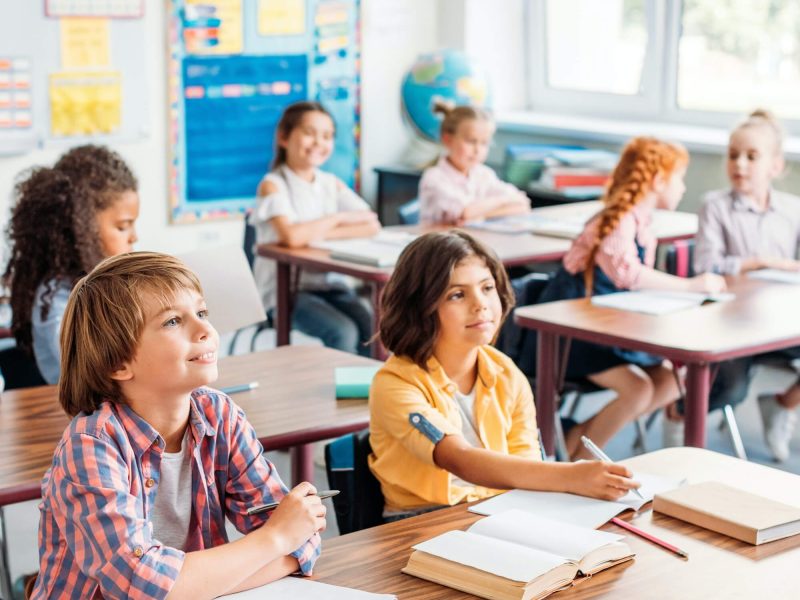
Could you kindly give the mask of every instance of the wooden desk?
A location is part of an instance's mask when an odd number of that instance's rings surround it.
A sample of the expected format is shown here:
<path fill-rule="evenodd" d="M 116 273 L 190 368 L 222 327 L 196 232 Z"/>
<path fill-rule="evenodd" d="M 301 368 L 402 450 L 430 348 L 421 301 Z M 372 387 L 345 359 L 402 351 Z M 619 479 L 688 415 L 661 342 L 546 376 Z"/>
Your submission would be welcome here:
<path fill-rule="evenodd" d="M 730 290 L 737 295 L 731 302 L 714 303 L 665 315 L 655 316 L 594 306 L 588 299 L 569 300 L 524 307 L 515 310 L 514 319 L 520 326 L 538 330 L 536 402 L 543 442 L 548 453 L 552 454 L 554 445 L 553 426 L 556 403 L 556 379 L 558 371 L 560 338 L 574 338 L 600 344 L 650 352 L 687 365 L 685 444 L 703 448 L 706 437 L 705 426 L 710 386 L 710 365 L 724 360 L 786 348 L 800 344 L 800 321 L 797 317 L 797 308 L 800 304 L 800 287 L 759 281 L 740 276 L 728 279 Z"/>
<path fill-rule="evenodd" d="M 375 316 L 374 330 L 377 330 L 381 294 L 392 272 L 392 268 L 377 268 L 353 262 L 331 259 L 329 251 L 311 248 L 291 249 L 276 244 L 258 245 L 257 251 L 259 255 L 277 261 L 277 283 L 275 325 L 278 346 L 289 344 L 291 327 L 291 283 L 294 269 L 298 268 L 316 271 L 342 273 L 362 280 L 370 287 Z M 558 260 L 568 251 L 572 240 L 547 236 L 523 234 L 517 235 L 502 234 L 470 228 L 469 233 L 492 248 L 507 267 Z M 697 230 L 697 216 L 693 214 L 667 211 L 657 211 L 653 225 L 660 242 L 666 242 L 693 237 Z M 599 200 L 535 209 L 535 213 L 554 218 L 586 221 L 601 208 Z M 396 229 L 420 233 L 447 230 L 448 227 L 406 227 Z M 383 358 L 383 350 L 375 342 L 372 347 L 373 356 Z"/>
<path fill-rule="evenodd" d="M 243 408 L 266 450 L 292 448 L 292 481 L 313 480 L 313 464 L 310 443 L 366 428 L 369 422 L 369 413 L 366 400 L 336 400 L 333 373 L 334 367 L 377 364 L 373 360 L 318 346 L 290 346 L 246 355 L 223 358 L 220 362 L 220 378 L 213 386 L 222 387 L 255 381 L 260 383 L 257 389 L 233 395 L 234 401 Z M 55 385 L 4 392 L 0 400 L 0 476 L 0 506 L 40 497 L 41 478 L 52 462 L 53 451 L 69 421 L 58 404 Z"/>
<path fill-rule="evenodd" d="M 629 511 L 622 516 L 642 529 L 678 546 L 690 553 L 690 560 L 684 560 L 612 524 L 605 525 L 602 529 L 623 535 L 636 554 L 635 560 L 600 573 L 572 588 L 553 595 L 554 599 L 620 598 L 658 600 L 723 598 L 727 599 L 780 598 L 798 598 L 798 585 L 792 574 L 800 563 L 800 535 L 756 547 L 648 510 L 635 517 Z M 472 598 L 474 596 L 400 573 L 410 554 L 412 545 L 451 529 L 464 528 L 481 517 L 466 511 L 465 505 L 455 507 L 324 541 L 322 555 L 314 571 L 314 578 L 327 583 L 352 587 L 367 591 L 397 594 L 400 600 L 443 600 Z M 690 483 L 716 479 L 761 494 L 765 488 L 779 491 L 776 499 L 800 506 L 800 476 L 696 448 L 670 448 L 622 461 L 634 469 L 664 475 L 688 478 Z"/>

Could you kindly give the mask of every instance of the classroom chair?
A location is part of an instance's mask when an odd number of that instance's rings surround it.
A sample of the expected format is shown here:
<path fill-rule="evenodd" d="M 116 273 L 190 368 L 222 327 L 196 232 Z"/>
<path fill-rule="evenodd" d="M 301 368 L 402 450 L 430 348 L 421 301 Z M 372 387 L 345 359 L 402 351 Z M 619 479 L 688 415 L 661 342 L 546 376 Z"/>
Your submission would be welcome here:
<path fill-rule="evenodd" d="M 340 494 L 332 498 L 340 534 L 346 534 L 383 523 L 384 498 L 378 481 L 369 469 L 368 458 L 372 451 L 369 440 L 369 428 L 340 437 L 325 446 L 325 454 L 326 472 L 330 488 L 340 490 Z"/>
<path fill-rule="evenodd" d="M 244 227 L 243 246 L 244 252 L 251 270 L 253 269 L 255 258 L 254 248 L 256 243 L 256 228 L 249 223 L 249 213 L 244 216 Z M 250 345 L 250 352 L 254 352 L 257 338 L 260 333 L 265 330 L 273 327 L 273 321 L 268 313 L 267 318 L 256 325 L 256 329 L 252 335 Z M 230 342 L 229 347 L 228 354 L 233 355 L 236 343 L 240 334 L 245 329 L 240 329 L 235 332 Z"/>
<path fill-rule="evenodd" d="M 691 277 L 695 275 L 693 263 L 694 257 L 695 241 L 691 240 L 676 240 L 668 247 L 664 256 L 665 272 L 681 277 Z M 731 443 L 738 458 L 747 460 L 747 456 L 735 416 L 733 406 L 727 405 L 722 407 L 723 415 L 723 427 L 727 430 Z"/>
<path fill-rule="evenodd" d="M 398 216 L 401 224 L 406 225 L 415 225 L 419 224 L 420 218 L 420 201 L 417 197 L 408 201 L 398 207 Z"/>
<path fill-rule="evenodd" d="M 8 390 L 45 385 L 48 385 L 39 371 L 34 358 L 28 355 L 20 349 L 15 346 L 0 351 L 0 370 L 5 380 L 5 389 Z"/>

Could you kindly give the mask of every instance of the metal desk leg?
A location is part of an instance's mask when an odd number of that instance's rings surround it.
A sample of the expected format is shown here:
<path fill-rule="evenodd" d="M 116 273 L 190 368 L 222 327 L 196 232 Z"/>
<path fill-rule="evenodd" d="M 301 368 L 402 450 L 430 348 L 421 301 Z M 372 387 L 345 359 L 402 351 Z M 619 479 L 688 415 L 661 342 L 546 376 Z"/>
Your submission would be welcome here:
<path fill-rule="evenodd" d="M 556 416 L 556 379 L 558 344 L 559 339 L 556 334 L 539 331 L 537 343 L 537 368 L 535 401 L 537 410 L 537 423 L 541 433 L 541 438 L 540 442 L 543 446 L 547 456 L 553 456 L 555 452 L 555 443 L 554 420 Z"/>
<path fill-rule="evenodd" d="M 5 523 L 4 510 L 0 505 L 0 597 L 11 599 L 12 585 L 8 552 L 8 545 L 7 532 Z"/>
<path fill-rule="evenodd" d="M 314 482 L 313 444 L 301 444 L 290 449 L 291 464 L 292 472 L 292 486 L 295 486 L 304 481 Z"/>
<path fill-rule="evenodd" d="M 706 418 L 708 410 L 708 398 L 710 390 L 710 367 L 708 363 L 688 365 L 685 407 L 685 424 L 684 445 L 703 448 L 706 444 Z"/>
<path fill-rule="evenodd" d="M 291 271 L 292 267 L 289 263 L 277 262 L 277 284 L 275 324 L 276 330 L 276 341 L 277 347 L 290 344 L 291 320 Z"/>

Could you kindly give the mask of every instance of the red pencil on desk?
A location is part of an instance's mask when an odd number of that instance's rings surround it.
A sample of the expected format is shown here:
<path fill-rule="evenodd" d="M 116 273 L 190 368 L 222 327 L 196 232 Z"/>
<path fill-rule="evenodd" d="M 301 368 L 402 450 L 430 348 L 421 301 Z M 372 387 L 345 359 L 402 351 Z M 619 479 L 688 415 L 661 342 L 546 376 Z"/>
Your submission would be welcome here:
<path fill-rule="evenodd" d="M 631 524 L 616 517 L 613 517 L 611 522 L 645 539 L 670 551 L 684 558 L 688 559 L 688 553 L 636 527 Z"/>

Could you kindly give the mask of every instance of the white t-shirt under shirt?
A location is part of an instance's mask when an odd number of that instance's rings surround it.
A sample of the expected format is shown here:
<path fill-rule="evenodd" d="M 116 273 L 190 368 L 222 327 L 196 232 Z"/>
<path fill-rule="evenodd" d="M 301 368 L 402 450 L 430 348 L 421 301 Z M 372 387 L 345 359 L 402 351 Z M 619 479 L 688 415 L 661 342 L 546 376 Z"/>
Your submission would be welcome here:
<path fill-rule="evenodd" d="M 188 450 L 188 427 L 180 451 L 176 453 L 162 452 L 159 480 L 155 500 L 150 516 L 153 529 L 153 537 L 164 545 L 182 550 L 184 550 L 192 512 L 192 479 L 191 454 Z"/>
<path fill-rule="evenodd" d="M 454 394 L 454 401 L 458 408 L 461 417 L 462 425 L 462 435 L 467 442 L 472 446 L 478 448 L 482 448 L 483 444 L 480 440 L 474 417 L 474 404 L 476 395 L 475 386 L 469 393 L 463 394 L 457 390 Z M 469 487 L 475 485 L 465 481 L 451 473 L 451 484 L 456 486 Z"/>
<path fill-rule="evenodd" d="M 256 239 L 258 244 L 278 242 L 278 234 L 269 221 L 275 217 L 284 216 L 292 223 L 310 221 L 344 211 L 369 210 L 368 204 L 339 180 L 335 175 L 317 169 L 313 182 L 309 182 L 296 175 L 291 169 L 284 165 L 264 176 L 265 180 L 275 185 L 277 191 L 259 199 L 257 207 L 250 216 L 250 222 L 256 229 Z M 254 267 L 254 276 L 260 292 L 265 309 L 269 310 L 275 306 L 276 284 L 276 265 L 272 260 L 256 256 Z M 303 269 L 299 283 L 299 289 L 310 290 L 327 290 L 347 287 L 347 278 L 337 273 L 314 273 Z"/>

